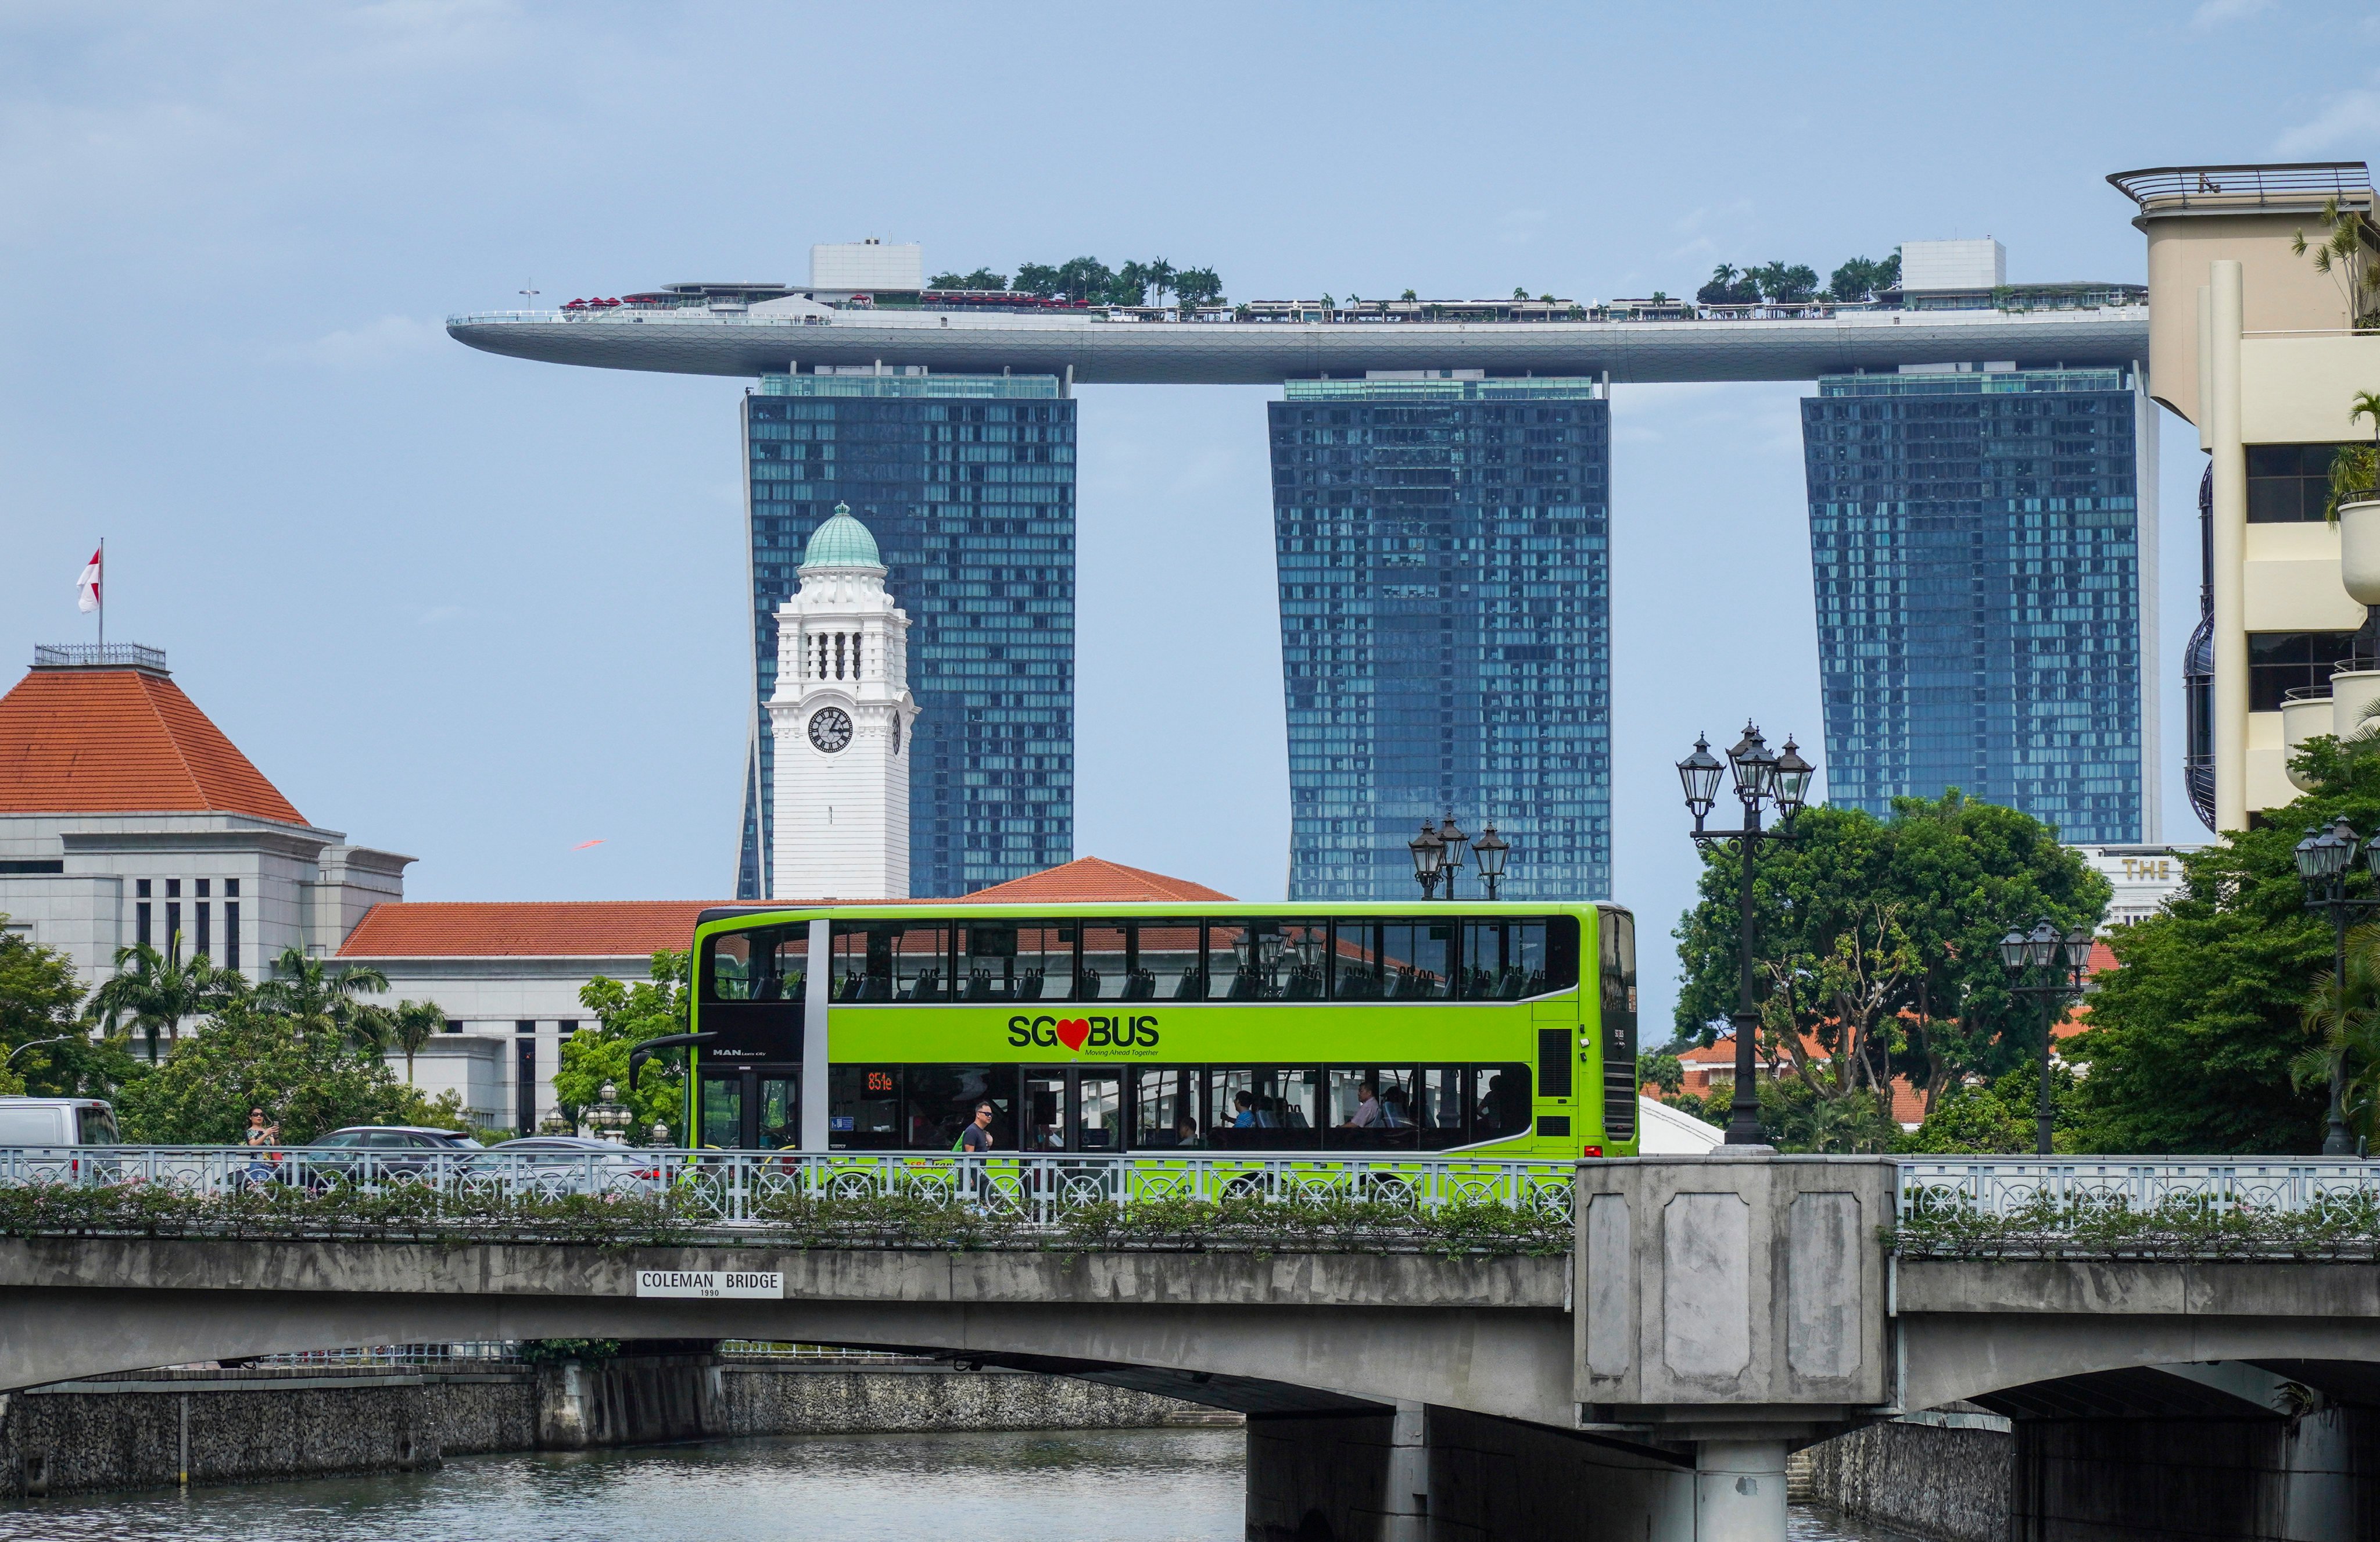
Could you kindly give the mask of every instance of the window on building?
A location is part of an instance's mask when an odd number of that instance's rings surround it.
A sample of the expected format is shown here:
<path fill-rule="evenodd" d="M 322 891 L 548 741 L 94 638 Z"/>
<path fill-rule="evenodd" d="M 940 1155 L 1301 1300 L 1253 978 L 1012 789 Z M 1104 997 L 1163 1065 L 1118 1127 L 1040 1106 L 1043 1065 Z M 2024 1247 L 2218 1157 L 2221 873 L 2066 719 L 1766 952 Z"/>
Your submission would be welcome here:
<path fill-rule="evenodd" d="M 2249 690 L 2251 712 L 2277 712 L 2289 690 L 2302 688 L 2327 690 L 2333 663 L 2349 655 L 2354 634 L 2350 632 L 2272 632 L 2249 634 Z"/>
<path fill-rule="evenodd" d="M 195 916 L 195 944 L 194 954 L 212 960 L 212 906 L 201 899 L 194 907 Z M 205 887 L 201 881 L 200 889 Z"/>
<path fill-rule="evenodd" d="M 240 968 L 240 903 L 235 899 L 225 903 L 225 968 L 236 971 Z M 237 880 L 226 883 L 227 892 L 237 893 Z"/>
<path fill-rule="evenodd" d="M 168 961 L 176 965 L 180 962 L 182 950 L 182 906 L 177 902 L 168 902 L 164 907 L 165 940 Z M 176 881 L 168 880 L 168 894 L 177 892 L 178 885 Z"/>
<path fill-rule="evenodd" d="M 176 878 L 170 878 L 165 881 L 165 896 L 169 899 L 180 898 L 181 893 L 181 881 Z"/>
<path fill-rule="evenodd" d="M 2247 522 L 2304 522 L 2325 520 L 2333 459 L 2344 445 L 2253 445 L 2246 447 Z"/>
<path fill-rule="evenodd" d="M 152 899 L 152 880 L 143 878 L 136 881 L 136 894 L 139 899 Z"/>
<path fill-rule="evenodd" d="M 444 1032 L 451 1034 L 460 1034 L 464 1029 L 464 1023 L 463 1020 L 449 1019 L 444 1021 L 443 1028 Z"/>
<path fill-rule="evenodd" d="M 224 893 L 228 898 L 238 898 L 240 894 L 240 881 L 237 877 L 225 880 Z"/>
<path fill-rule="evenodd" d="M 144 948 L 153 948 L 152 915 L 151 903 L 144 901 L 136 904 L 135 913 L 136 928 L 136 945 Z M 148 884 L 144 880 L 140 886 L 140 892 L 145 894 L 148 890 Z"/>
<path fill-rule="evenodd" d="M 211 889 L 211 881 L 203 878 L 195 881 L 194 894 L 196 898 L 206 899 L 210 897 Z"/>

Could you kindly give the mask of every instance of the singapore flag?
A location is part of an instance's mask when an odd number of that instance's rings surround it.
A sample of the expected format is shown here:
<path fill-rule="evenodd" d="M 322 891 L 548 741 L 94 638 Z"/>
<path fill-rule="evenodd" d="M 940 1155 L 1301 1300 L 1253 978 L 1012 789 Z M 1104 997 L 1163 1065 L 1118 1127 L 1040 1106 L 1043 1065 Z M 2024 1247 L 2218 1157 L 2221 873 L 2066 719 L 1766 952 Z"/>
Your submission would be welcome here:
<path fill-rule="evenodd" d="M 103 549 L 95 551 L 78 581 L 78 608 L 82 613 L 90 613 L 99 608 L 101 602 L 101 592 Z"/>

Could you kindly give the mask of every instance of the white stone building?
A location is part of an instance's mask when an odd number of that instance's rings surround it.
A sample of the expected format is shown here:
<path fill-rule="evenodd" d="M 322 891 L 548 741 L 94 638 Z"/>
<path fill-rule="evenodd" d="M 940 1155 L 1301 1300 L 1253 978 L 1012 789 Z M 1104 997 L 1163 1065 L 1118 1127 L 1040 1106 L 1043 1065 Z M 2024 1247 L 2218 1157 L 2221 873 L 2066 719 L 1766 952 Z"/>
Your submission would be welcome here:
<path fill-rule="evenodd" d="M 775 691 L 769 704 L 774 743 L 772 898 L 878 899 L 908 897 L 911 727 L 919 712 L 906 686 L 907 618 L 885 589 L 886 570 L 872 534 L 841 505 L 809 538 L 799 571 L 799 589 L 779 608 L 779 656 Z"/>

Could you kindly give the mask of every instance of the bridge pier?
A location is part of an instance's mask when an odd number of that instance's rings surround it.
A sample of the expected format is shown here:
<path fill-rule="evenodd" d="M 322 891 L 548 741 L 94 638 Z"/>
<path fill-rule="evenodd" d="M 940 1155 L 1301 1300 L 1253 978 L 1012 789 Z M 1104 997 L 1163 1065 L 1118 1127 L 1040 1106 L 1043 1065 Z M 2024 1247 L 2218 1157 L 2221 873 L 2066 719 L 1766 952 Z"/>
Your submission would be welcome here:
<path fill-rule="evenodd" d="M 1782 1542 L 1786 1535 L 1785 1440 L 1732 1438 L 1650 1445 L 1410 1402 L 1374 1414 L 1252 1415 L 1248 1424 L 1246 1536 L 1253 1542 Z"/>

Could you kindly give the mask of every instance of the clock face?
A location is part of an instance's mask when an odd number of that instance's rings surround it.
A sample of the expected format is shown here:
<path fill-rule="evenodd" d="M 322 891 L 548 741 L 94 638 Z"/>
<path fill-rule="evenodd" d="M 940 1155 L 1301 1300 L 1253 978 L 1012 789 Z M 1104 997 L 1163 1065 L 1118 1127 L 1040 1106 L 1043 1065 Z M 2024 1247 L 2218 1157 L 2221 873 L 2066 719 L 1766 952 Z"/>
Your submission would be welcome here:
<path fill-rule="evenodd" d="M 840 708 L 831 706 L 819 710 L 809 720 L 808 731 L 809 740 L 817 749 L 829 753 L 840 752 L 850 743 L 852 737 L 852 723 L 847 714 Z"/>

